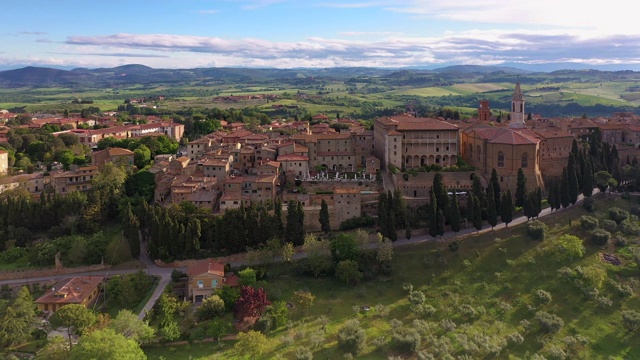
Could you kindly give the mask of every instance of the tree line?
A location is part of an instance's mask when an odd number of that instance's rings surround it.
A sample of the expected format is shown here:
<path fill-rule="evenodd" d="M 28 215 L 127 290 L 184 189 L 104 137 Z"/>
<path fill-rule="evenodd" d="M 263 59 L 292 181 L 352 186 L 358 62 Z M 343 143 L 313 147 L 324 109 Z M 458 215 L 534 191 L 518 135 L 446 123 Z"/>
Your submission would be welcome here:
<path fill-rule="evenodd" d="M 215 254 L 226 254 L 242 252 L 249 248 L 257 248 L 266 244 L 271 239 L 276 239 L 281 243 L 286 242 L 295 245 L 302 245 L 304 241 L 304 213 L 301 201 L 292 200 L 288 203 L 286 215 L 282 213 L 282 203 L 277 199 L 271 208 L 264 204 L 243 206 L 237 209 L 227 209 L 222 215 L 213 215 L 208 212 L 199 210 L 189 203 L 184 203 L 167 207 L 151 205 L 143 201 L 136 214 L 127 212 L 124 228 L 128 230 L 131 247 L 135 246 L 136 234 L 134 230 L 139 225 L 143 240 L 148 243 L 150 257 L 169 261 L 197 257 L 206 257 Z M 283 217 L 286 216 L 286 225 Z"/>

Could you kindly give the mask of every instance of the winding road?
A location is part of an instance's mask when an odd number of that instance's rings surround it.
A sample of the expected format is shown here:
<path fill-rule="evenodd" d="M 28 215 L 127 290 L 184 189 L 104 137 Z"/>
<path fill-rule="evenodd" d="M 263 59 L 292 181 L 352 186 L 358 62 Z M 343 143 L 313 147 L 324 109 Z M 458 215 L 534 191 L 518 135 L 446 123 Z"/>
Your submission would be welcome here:
<path fill-rule="evenodd" d="M 171 280 L 171 274 L 174 268 L 165 268 L 157 266 L 149 257 L 145 247 L 141 241 L 141 252 L 140 261 L 147 266 L 147 274 L 158 276 L 160 280 L 152 295 L 141 311 L 138 316 L 141 320 L 144 318 L 164 291 Z M 429 241 L 439 240 L 438 241 L 459 239 L 469 235 L 485 233 L 493 231 L 499 231 L 507 227 L 504 223 L 500 223 L 493 228 L 487 225 L 480 230 L 473 228 L 464 229 L 456 233 L 450 231 L 441 236 L 434 238 L 427 234 L 414 237 L 410 239 L 400 238 L 392 245 L 398 247 L 417 244 Z M 134 273 L 140 269 L 132 269 L 128 270 L 107 270 L 59 275 L 0 281 L 0 285 L 9 284 L 9 285 L 24 284 L 31 282 L 48 282 L 78 276 L 99 275 L 109 277 L 109 276 Z M 527 218 L 523 216 L 513 219 L 509 226 L 515 226 L 527 222 Z M 550 208 L 546 208 L 541 211 L 538 217 L 544 217 L 553 214 Z M 365 248 L 370 249 L 374 249 L 378 246 L 377 242 L 371 242 L 366 244 Z M 301 259 L 307 256 L 303 253 L 296 253 L 292 259 Z M 244 265 L 244 261 L 231 262 L 232 267 Z M 575 206 L 582 202 L 584 197 L 581 194 Z M 600 191 L 596 188 L 593 194 L 595 195 Z M 181 271 L 186 271 L 186 268 L 177 268 Z M 283 261 L 280 257 L 276 261 Z"/>

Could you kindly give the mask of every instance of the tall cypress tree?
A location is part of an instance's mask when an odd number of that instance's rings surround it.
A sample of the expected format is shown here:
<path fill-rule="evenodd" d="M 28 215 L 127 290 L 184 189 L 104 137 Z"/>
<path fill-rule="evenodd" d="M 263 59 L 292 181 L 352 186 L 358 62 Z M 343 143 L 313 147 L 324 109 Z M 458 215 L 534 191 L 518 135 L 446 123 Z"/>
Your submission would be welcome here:
<path fill-rule="evenodd" d="M 497 225 L 498 219 L 498 215 L 496 206 L 494 193 L 493 186 L 490 185 L 488 188 L 487 197 L 488 204 L 487 207 L 487 222 L 491 225 L 492 229 Z"/>
<path fill-rule="evenodd" d="M 517 174 L 517 181 L 515 197 L 515 207 L 522 207 L 526 198 L 527 193 L 526 178 L 524 175 L 522 168 L 519 168 Z"/>
<path fill-rule="evenodd" d="M 576 170 L 576 166 L 575 159 L 573 153 L 570 153 L 567 167 L 568 185 L 569 195 L 569 199 L 571 204 L 575 204 L 577 202 L 578 196 L 580 192 Z"/>
<path fill-rule="evenodd" d="M 429 212 L 430 216 L 429 225 L 429 233 L 432 237 L 436 237 L 438 234 L 438 220 L 437 215 L 438 211 L 437 204 L 437 199 L 432 186 L 431 186 L 430 193 L 430 203 Z"/>
<path fill-rule="evenodd" d="M 437 202 L 437 206 L 438 210 L 442 210 L 446 214 L 448 207 L 448 199 L 449 201 L 448 193 L 444 185 L 443 180 L 442 174 L 440 172 L 436 172 L 434 176 L 433 183 L 433 190 L 436 196 Z"/>
<path fill-rule="evenodd" d="M 532 196 L 533 193 L 529 193 L 523 207 L 523 212 L 525 216 L 528 220 L 534 216 L 534 206 Z"/>
<path fill-rule="evenodd" d="M 563 208 L 567 208 L 570 204 L 570 200 L 571 200 L 569 191 L 569 187 L 568 172 L 566 166 L 563 170 L 563 173 L 561 183 L 561 204 Z"/>
<path fill-rule="evenodd" d="M 504 192 L 501 202 L 501 220 L 505 223 L 506 227 L 511 222 L 513 218 L 514 206 L 510 190 L 509 188 L 505 194 Z"/>
<path fill-rule="evenodd" d="M 455 232 L 461 231 L 460 230 L 461 220 L 461 216 L 459 206 L 457 195 L 455 190 L 454 189 L 453 193 L 450 210 L 451 215 L 450 218 L 450 222 L 451 230 Z"/>
<path fill-rule="evenodd" d="M 390 211 L 388 218 L 387 227 L 388 225 L 387 232 L 387 236 L 391 241 L 395 241 L 397 240 L 397 236 L 396 221 L 395 212 L 393 206 L 392 208 L 391 206 Z"/>
<path fill-rule="evenodd" d="M 404 201 L 404 196 L 401 189 L 399 188 L 394 190 L 393 197 L 393 208 L 395 215 L 395 224 L 397 229 L 402 229 L 406 227 L 405 218 L 406 220 L 406 205 Z"/>
<path fill-rule="evenodd" d="M 298 223 L 298 233 L 299 245 L 303 245 L 305 233 L 304 220 L 305 215 L 302 203 L 303 202 L 297 201 L 297 213 L 296 215 Z"/>
<path fill-rule="evenodd" d="M 328 233 L 331 231 L 329 214 L 328 207 L 328 206 L 324 198 L 321 202 L 321 207 L 319 215 L 319 221 L 321 225 L 321 230 L 326 233 Z"/>
<path fill-rule="evenodd" d="M 583 179 L 582 194 L 586 197 L 590 197 L 593 193 L 594 183 L 594 179 L 590 161 L 587 159 L 585 162 L 585 169 Z"/>
<path fill-rule="evenodd" d="M 473 224 L 476 229 L 479 230 L 482 228 L 482 210 L 480 201 L 477 197 L 472 195 L 473 199 Z"/>
<path fill-rule="evenodd" d="M 387 200 L 387 196 L 386 192 L 382 192 L 379 196 L 378 201 L 378 224 L 380 231 L 383 236 L 388 237 L 386 231 L 388 228 L 388 207 L 389 205 Z"/>
<path fill-rule="evenodd" d="M 542 210 L 542 191 L 540 187 L 537 187 L 535 191 L 534 211 L 534 217 L 538 217 Z"/>
<path fill-rule="evenodd" d="M 473 178 L 472 187 L 472 194 L 478 199 L 481 209 L 485 208 L 486 206 L 486 195 L 485 190 L 481 183 L 479 176 L 478 176 L 474 174 Z"/>
<path fill-rule="evenodd" d="M 474 204 L 473 200 L 474 196 L 473 193 L 467 193 L 466 212 L 466 218 L 467 222 L 472 224 L 474 220 Z"/>
<path fill-rule="evenodd" d="M 302 218 L 300 215 L 299 206 L 301 209 L 301 202 L 294 200 L 290 200 L 288 204 L 287 213 L 287 222 L 285 232 L 285 242 L 290 242 L 295 245 L 302 245 L 304 236 L 304 231 L 302 226 L 304 219 L 304 213 L 302 213 Z"/>
<path fill-rule="evenodd" d="M 276 233 L 275 235 L 281 240 L 284 234 L 284 227 L 282 213 L 282 203 L 279 197 L 277 197 L 275 202 L 274 205 L 274 215 L 276 224 L 275 225 L 276 229 Z"/>
<path fill-rule="evenodd" d="M 556 210 L 560 209 L 562 206 L 561 184 L 561 181 L 555 181 L 553 190 L 554 196 L 554 201 L 556 208 Z"/>
<path fill-rule="evenodd" d="M 548 194 L 547 199 L 549 206 L 552 211 L 556 209 L 556 206 L 554 192 L 554 181 L 551 181 L 547 184 L 549 185 L 548 190 Z"/>
<path fill-rule="evenodd" d="M 493 187 L 494 201 L 496 209 L 500 209 L 500 203 L 501 193 L 500 184 L 499 184 L 497 172 L 495 168 L 493 168 L 492 171 L 490 181 L 491 186 Z"/>
<path fill-rule="evenodd" d="M 445 218 L 444 214 L 442 210 L 437 210 L 436 217 L 437 215 L 437 234 L 441 236 L 444 235 L 445 231 Z"/>

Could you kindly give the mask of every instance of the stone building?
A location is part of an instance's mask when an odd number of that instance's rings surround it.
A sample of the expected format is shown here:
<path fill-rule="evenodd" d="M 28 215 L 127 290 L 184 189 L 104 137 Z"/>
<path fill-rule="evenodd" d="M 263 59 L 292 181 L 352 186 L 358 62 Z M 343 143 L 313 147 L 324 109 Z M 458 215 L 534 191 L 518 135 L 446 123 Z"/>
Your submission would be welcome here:
<path fill-rule="evenodd" d="M 540 170 L 540 140 L 531 130 L 527 129 L 524 119 L 524 97 L 520 88 L 520 84 L 516 83 L 511 106 L 511 121 L 507 127 L 490 126 L 477 123 L 465 129 L 461 135 L 461 150 L 463 158 L 466 162 L 476 167 L 478 174 L 488 179 L 495 167 L 502 187 L 515 190 L 517 182 L 517 172 L 521 167 L 527 179 L 528 188 L 532 189 L 538 186 L 543 187 L 543 182 Z"/>
<path fill-rule="evenodd" d="M 458 140 L 459 126 L 433 118 L 416 118 L 408 116 L 379 117 L 374 124 L 374 142 L 375 154 L 381 161 L 381 165 L 385 167 L 391 164 L 399 168 L 416 168 L 435 164 L 445 167 L 456 164 L 458 152 Z"/>

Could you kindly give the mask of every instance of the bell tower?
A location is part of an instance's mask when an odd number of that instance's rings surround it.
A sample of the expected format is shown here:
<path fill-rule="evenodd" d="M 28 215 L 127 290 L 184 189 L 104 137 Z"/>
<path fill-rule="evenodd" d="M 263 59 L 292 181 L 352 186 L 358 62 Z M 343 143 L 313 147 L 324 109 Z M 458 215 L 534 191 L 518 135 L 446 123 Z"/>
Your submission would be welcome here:
<path fill-rule="evenodd" d="M 525 101 L 521 90 L 520 83 L 516 82 L 515 90 L 512 97 L 511 110 L 510 116 L 511 120 L 509 126 L 511 128 L 526 128 L 524 113 L 524 105 Z"/>
<path fill-rule="evenodd" d="M 487 100 L 483 98 L 479 103 L 478 112 L 478 120 L 481 121 L 489 121 L 491 116 L 491 113 L 489 105 L 489 100 Z"/>

